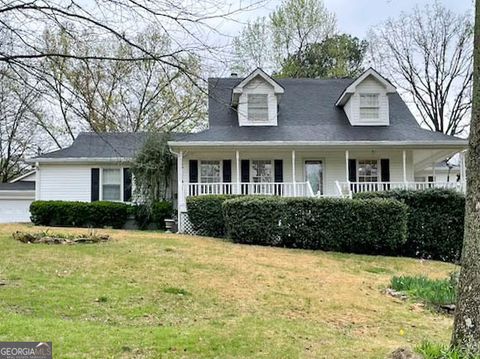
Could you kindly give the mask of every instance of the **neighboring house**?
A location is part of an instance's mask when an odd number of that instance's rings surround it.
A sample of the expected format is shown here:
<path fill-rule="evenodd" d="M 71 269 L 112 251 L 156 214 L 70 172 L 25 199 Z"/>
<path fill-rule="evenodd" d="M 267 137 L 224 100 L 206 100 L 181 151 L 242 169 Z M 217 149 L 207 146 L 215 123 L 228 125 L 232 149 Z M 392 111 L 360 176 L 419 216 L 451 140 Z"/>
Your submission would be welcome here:
<path fill-rule="evenodd" d="M 0 183 L 0 223 L 17 222 L 29 222 L 30 218 L 29 207 L 31 203 L 35 198 L 35 171 L 31 171 L 17 178 L 8 183 Z"/>
<path fill-rule="evenodd" d="M 198 133 L 173 135 L 169 145 L 177 158 L 176 181 L 173 191 L 177 204 L 181 229 L 185 228 L 188 218 L 186 214 L 186 197 L 208 194 L 258 194 L 292 196 L 347 196 L 356 191 L 373 191 L 400 187 L 421 189 L 431 186 L 426 179 L 420 183 L 414 180 L 427 167 L 465 149 L 467 145 L 466 140 L 421 128 L 391 83 L 371 68 L 356 79 L 317 80 L 313 79 L 287 79 L 275 80 L 258 68 L 245 78 L 214 78 L 209 80 L 209 129 Z M 137 133 L 110 133 L 104 134 L 82 133 L 69 148 L 43 155 L 32 160 L 36 167 L 36 199 L 93 201 L 98 200 L 130 201 L 132 197 L 132 179 L 129 169 L 129 162 L 144 142 L 146 134 Z M 463 189 L 463 185 L 454 181 L 442 183 L 437 181 L 436 186 Z"/>
<path fill-rule="evenodd" d="M 446 160 L 443 160 L 422 170 L 415 173 L 415 181 L 420 182 L 442 183 L 447 182 L 464 182 L 461 175 L 463 163 L 458 164 L 452 163 Z"/>

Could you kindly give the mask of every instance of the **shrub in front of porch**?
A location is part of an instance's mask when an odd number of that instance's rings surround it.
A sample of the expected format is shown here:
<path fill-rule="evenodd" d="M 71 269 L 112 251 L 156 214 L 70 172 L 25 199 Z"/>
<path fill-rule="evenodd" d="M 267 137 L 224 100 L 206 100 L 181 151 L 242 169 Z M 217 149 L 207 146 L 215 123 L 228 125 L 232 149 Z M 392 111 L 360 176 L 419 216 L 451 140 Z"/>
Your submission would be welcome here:
<path fill-rule="evenodd" d="M 223 237 L 225 234 L 225 224 L 223 215 L 222 204 L 227 200 L 238 197 L 238 195 L 205 195 L 201 196 L 187 197 L 186 201 L 189 219 L 194 229 L 198 234 L 207 236 L 218 237 Z"/>
<path fill-rule="evenodd" d="M 408 226 L 408 238 L 407 243 L 402 249 L 402 254 L 408 256 L 455 262 L 460 260 L 463 242 L 465 199 L 463 194 L 451 190 L 439 189 L 428 189 L 426 190 L 395 190 L 383 192 L 359 193 L 355 194 L 354 198 L 368 199 L 375 198 L 383 198 L 394 199 L 403 202 L 409 207 Z"/>
<path fill-rule="evenodd" d="M 296 198 L 266 197 L 242 197 L 226 201 L 223 205 L 225 222 L 228 236 L 235 242 L 242 243 L 344 252 L 374 254 L 396 255 L 407 239 L 407 206 L 397 201 L 385 199 L 363 200 Z"/>

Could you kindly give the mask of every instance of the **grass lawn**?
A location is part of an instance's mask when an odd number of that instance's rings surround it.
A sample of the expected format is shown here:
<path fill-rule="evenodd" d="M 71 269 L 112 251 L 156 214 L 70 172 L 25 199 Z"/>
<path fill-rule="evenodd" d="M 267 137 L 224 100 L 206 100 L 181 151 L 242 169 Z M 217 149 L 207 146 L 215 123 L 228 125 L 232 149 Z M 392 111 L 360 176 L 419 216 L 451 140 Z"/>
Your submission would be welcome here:
<path fill-rule="evenodd" d="M 240 245 L 207 238 L 133 231 L 100 231 L 112 234 L 114 240 L 107 243 L 68 246 L 19 243 L 10 238 L 14 230 L 40 230 L 26 225 L 0 225 L 0 232 L 0 327 L 0 341 L 53 341 L 54 358 L 230 358 L 234 357 L 287 358 L 381 358 L 399 346 L 417 346 L 425 337 L 434 342 L 448 342 L 453 319 L 382 294 L 381 289 L 388 285 L 393 275 L 425 275 L 431 278 L 445 278 L 455 267 L 448 264 L 408 259 L 353 255 Z M 54 229 L 61 232 L 82 231 L 73 229 Z"/>

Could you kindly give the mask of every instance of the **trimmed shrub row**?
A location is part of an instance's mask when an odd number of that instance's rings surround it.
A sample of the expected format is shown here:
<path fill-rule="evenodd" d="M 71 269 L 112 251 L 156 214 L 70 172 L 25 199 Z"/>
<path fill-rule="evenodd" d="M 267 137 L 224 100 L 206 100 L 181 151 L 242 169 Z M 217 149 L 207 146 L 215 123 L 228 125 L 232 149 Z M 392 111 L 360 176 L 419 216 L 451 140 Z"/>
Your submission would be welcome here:
<path fill-rule="evenodd" d="M 407 205 L 409 209 L 408 222 L 408 237 L 406 245 L 402 247 L 401 255 L 408 256 L 455 262 L 460 260 L 463 242 L 465 205 L 465 196 L 452 190 L 434 189 L 422 190 L 424 191 L 402 190 L 395 190 L 384 192 L 354 194 L 354 198 L 361 199 L 384 198 L 397 200 Z"/>
<path fill-rule="evenodd" d="M 186 200 L 189 220 L 196 232 L 201 235 L 216 237 L 222 237 L 226 234 L 222 205 L 226 200 L 232 199 L 238 197 L 238 195 L 204 195 L 206 196 L 188 197 Z"/>
<path fill-rule="evenodd" d="M 224 202 L 223 208 L 228 237 L 238 243 L 265 245 L 355 253 L 396 255 L 407 239 L 407 206 L 397 201 L 386 199 L 364 200 L 326 199 L 296 198 L 264 197 L 251 196 L 232 199 Z"/>
<path fill-rule="evenodd" d="M 172 204 L 169 202 L 159 202 L 154 205 L 151 214 L 141 217 L 144 210 L 143 205 L 137 205 L 133 206 L 129 204 L 105 201 L 89 202 L 63 201 L 35 201 L 30 205 L 31 221 L 36 225 L 78 227 L 95 227 L 100 228 L 105 227 L 122 228 L 131 214 L 135 216 L 136 220 L 142 219 L 144 222 L 138 224 L 140 228 L 150 221 L 154 222 L 159 228 L 163 228 L 164 219 L 172 214 Z"/>

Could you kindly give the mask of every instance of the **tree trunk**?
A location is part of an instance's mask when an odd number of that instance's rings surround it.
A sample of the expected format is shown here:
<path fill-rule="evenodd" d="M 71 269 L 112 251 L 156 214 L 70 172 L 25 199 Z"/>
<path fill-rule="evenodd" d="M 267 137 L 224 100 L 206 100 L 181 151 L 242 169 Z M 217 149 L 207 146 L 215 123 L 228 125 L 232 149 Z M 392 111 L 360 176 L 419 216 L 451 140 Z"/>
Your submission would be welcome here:
<path fill-rule="evenodd" d="M 467 185 L 464 243 L 462 257 L 460 278 L 458 290 L 458 295 L 452 340 L 452 345 L 475 353 L 480 353 L 480 0 L 476 0 L 474 47 L 474 64 L 473 101 L 468 154 L 466 159 Z"/>

